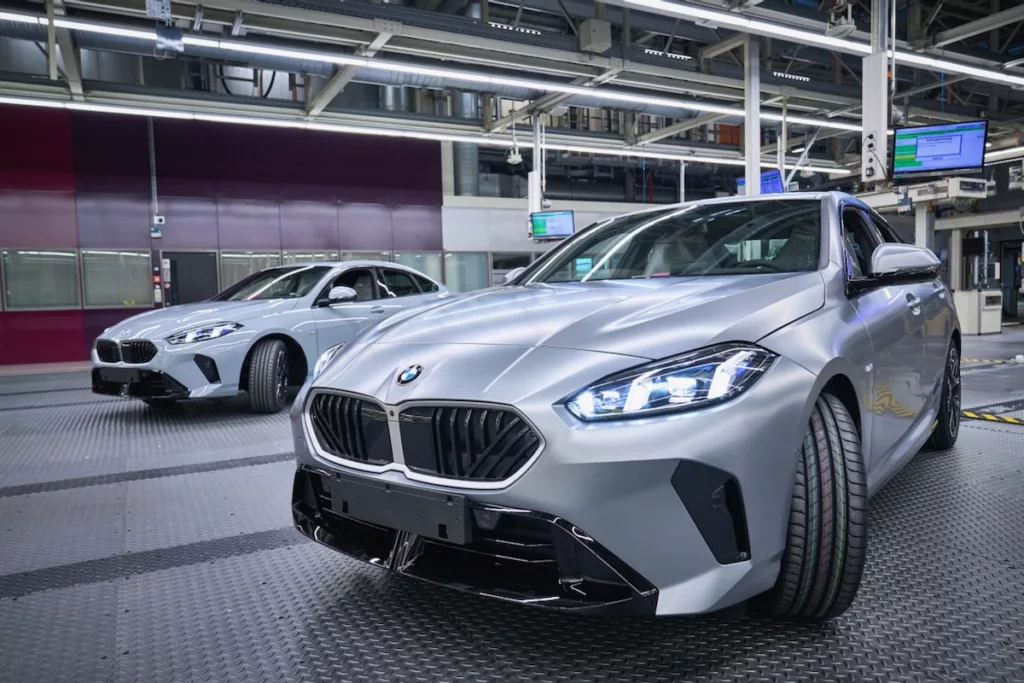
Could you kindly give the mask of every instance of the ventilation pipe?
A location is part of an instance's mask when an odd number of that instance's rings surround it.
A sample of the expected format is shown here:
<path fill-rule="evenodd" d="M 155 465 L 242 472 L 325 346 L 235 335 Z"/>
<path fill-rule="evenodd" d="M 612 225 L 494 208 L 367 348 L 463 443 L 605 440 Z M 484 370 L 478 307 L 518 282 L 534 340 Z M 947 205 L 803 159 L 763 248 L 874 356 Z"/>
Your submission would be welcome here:
<path fill-rule="evenodd" d="M 453 148 L 455 183 L 455 189 L 456 195 L 462 195 L 475 196 L 479 194 L 479 150 L 477 144 L 465 143 L 454 143 Z M 463 92 L 453 95 L 453 108 L 455 117 L 470 120 L 479 121 L 479 97 L 477 93 L 469 92 Z"/>
<path fill-rule="evenodd" d="M 390 112 L 407 112 L 411 111 L 410 104 L 410 100 L 408 88 L 404 86 L 382 86 L 380 89 L 380 108 Z"/>
<path fill-rule="evenodd" d="M 456 195 L 473 196 L 479 195 L 479 149 L 477 145 L 468 143 L 454 143 L 453 148 L 453 154 Z M 453 96 L 453 113 L 455 117 L 479 122 L 481 118 L 479 93 L 473 92 L 460 92 Z M 473 1 L 466 6 L 465 17 L 479 19 L 481 15 L 480 2 Z"/>

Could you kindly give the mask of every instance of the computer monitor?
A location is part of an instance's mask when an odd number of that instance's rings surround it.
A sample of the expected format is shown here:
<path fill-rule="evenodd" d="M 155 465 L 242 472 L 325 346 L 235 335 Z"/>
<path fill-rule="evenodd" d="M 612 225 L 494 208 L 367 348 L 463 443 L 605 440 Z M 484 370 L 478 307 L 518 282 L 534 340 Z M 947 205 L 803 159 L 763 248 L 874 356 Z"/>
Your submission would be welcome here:
<path fill-rule="evenodd" d="M 780 169 L 774 169 L 760 174 L 760 194 L 767 194 L 784 193 L 785 189 Z M 743 195 L 745 192 L 745 177 L 740 177 L 737 182 L 738 194 Z"/>
<path fill-rule="evenodd" d="M 575 231 L 574 218 L 574 211 L 568 210 L 564 211 L 534 212 L 530 215 L 531 229 L 531 235 L 534 240 L 564 239 L 573 235 Z"/>
<path fill-rule="evenodd" d="M 987 120 L 969 122 L 898 128 L 894 129 L 890 169 L 892 182 L 916 180 L 946 176 L 975 174 L 983 172 L 987 137 Z"/>

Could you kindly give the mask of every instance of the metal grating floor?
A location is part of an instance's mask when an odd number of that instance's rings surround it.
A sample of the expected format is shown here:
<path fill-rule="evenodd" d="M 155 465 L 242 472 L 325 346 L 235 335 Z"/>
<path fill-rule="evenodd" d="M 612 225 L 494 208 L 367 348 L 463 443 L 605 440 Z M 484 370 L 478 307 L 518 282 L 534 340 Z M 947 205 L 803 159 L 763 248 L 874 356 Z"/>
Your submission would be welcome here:
<path fill-rule="evenodd" d="M 625 620 L 559 616 L 459 595 L 383 574 L 305 541 L 290 526 L 288 499 L 292 468 L 286 416 L 252 416 L 237 401 L 203 402 L 155 412 L 139 403 L 94 397 L 85 389 L 85 375 L 0 379 L 0 682 L 12 681 L 545 681 L 1024 681 L 1024 427 L 966 422 L 956 451 L 920 454 L 872 505 L 869 563 L 862 592 L 850 613 L 828 627 L 782 625 L 737 618 Z M 1012 391 L 1024 392 L 1024 372 L 1015 373 Z"/>

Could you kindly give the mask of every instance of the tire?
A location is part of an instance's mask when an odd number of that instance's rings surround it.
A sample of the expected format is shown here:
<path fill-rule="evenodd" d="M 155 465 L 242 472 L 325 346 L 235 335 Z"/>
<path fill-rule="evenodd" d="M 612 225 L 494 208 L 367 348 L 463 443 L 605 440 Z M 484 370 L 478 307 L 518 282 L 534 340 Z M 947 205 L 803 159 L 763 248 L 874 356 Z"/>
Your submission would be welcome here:
<path fill-rule="evenodd" d="M 257 343 L 249 359 L 248 389 L 250 408 L 257 413 L 277 413 L 285 407 L 288 390 L 288 356 L 286 344 L 278 339 L 267 339 Z"/>
<path fill-rule="evenodd" d="M 823 393 L 815 403 L 798 456 L 797 471 L 790 512 L 786 546 L 775 586 L 760 598 L 760 608 L 774 617 L 820 622 L 835 618 L 847 610 L 856 596 L 862 577 L 867 545 L 867 488 L 860 440 L 855 423 L 843 403 L 831 394 Z"/>
<path fill-rule="evenodd" d="M 147 406 L 155 408 L 160 407 L 166 407 L 175 404 L 178 400 L 175 398 L 143 398 L 142 401 Z"/>
<path fill-rule="evenodd" d="M 951 341 L 947 354 L 940 400 L 940 407 L 935 428 L 927 443 L 928 448 L 936 450 L 946 450 L 952 448 L 957 441 L 961 418 L 961 399 L 962 395 L 959 352 L 955 344 Z"/>

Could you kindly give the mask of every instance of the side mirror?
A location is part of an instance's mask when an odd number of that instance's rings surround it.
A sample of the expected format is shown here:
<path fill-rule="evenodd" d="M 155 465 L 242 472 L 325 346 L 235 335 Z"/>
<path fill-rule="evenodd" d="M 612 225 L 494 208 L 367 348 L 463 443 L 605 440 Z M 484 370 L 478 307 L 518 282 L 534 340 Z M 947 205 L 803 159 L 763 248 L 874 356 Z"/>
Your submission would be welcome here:
<path fill-rule="evenodd" d="M 910 278 L 917 279 L 924 277 L 933 277 L 937 274 L 940 263 L 939 259 L 929 248 L 913 245 L 888 243 L 880 246 L 874 250 L 871 260 L 871 276 L 882 280 Z"/>
<path fill-rule="evenodd" d="M 342 286 L 335 286 L 330 289 L 328 296 L 328 305 L 332 305 L 355 300 L 358 296 L 356 291 L 350 287 Z"/>
<path fill-rule="evenodd" d="M 506 273 L 503 279 L 503 285 L 506 285 L 518 278 L 526 269 L 525 267 L 518 267 L 511 270 Z"/>
<path fill-rule="evenodd" d="M 887 243 L 876 248 L 871 256 L 870 273 L 862 277 L 851 279 L 848 283 L 848 292 L 853 294 L 877 287 L 902 283 L 929 281 L 937 277 L 941 261 L 930 249 L 914 245 Z"/>

